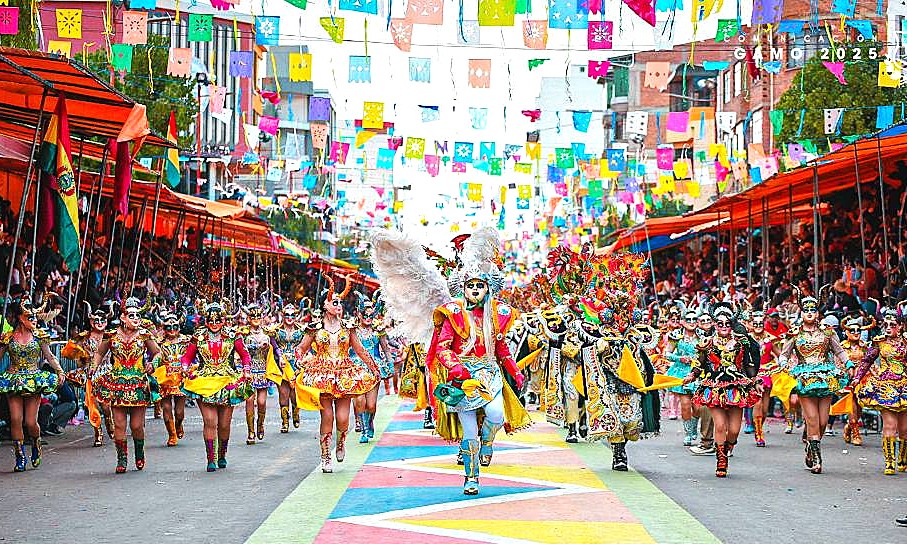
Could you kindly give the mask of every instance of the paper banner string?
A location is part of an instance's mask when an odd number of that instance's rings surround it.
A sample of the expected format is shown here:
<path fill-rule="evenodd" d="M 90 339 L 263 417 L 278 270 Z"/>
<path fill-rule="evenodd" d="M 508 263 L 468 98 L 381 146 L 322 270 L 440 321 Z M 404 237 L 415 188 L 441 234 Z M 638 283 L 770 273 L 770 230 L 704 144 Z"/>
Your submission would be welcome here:
<path fill-rule="evenodd" d="M 70 58 L 72 54 L 72 42 L 67 40 L 48 40 L 47 48 L 47 52 L 57 54 L 65 57 Z M 112 54 L 111 63 L 115 70 L 122 71 L 126 71 L 126 68 L 119 68 L 114 63 L 114 58 Z M 0 27 L 3 23 L 3 15 L 2 8 L 0 8 Z M 130 62 L 131 60 L 131 46 L 126 45 L 125 47 L 130 47 Z M 131 70 L 131 61 L 128 66 Z M 0 31 L 0 35 L 4 32 Z M 116 45 L 123 45 L 121 44 L 113 44 Z M 122 66 L 124 62 L 119 65 Z"/>
<path fill-rule="evenodd" d="M 295 82 L 312 81 L 312 55 L 308 53 L 293 52 L 288 54 L 289 72 L 289 77 L 291 81 Z"/>
<path fill-rule="evenodd" d="M 140 11 L 124 11 L 122 17 L 122 26 L 123 32 L 122 39 L 122 43 L 133 45 L 142 45 L 147 44 L 147 23 L 148 13 Z"/>
<path fill-rule="evenodd" d="M 481 44 L 481 31 L 479 21 L 473 20 L 463 20 L 460 24 L 457 35 L 458 45 L 474 45 L 476 46 Z"/>
<path fill-rule="evenodd" d="M 321 17 L 319 20 L 321 25 L 325 30 L 329 36 L 334 42 L 339 44 L 343 42 L 344 36 L 345 21 L 343 18 L 325 17 Z"/>
<path fill-rule="evenodd" d="M 549 28 L 556 29 L 586 29 L 588 25 L 588 7 L 578 0 L 550 0 L 550 7 L 548 11 L 549 17 L 548 22 Z"/>
<path fill-rule="evenodd" d="M 189 27 L 187 33 L 187 40 L 194 42 L 210 42 L 213 38 L 213 15 L 195 14 L 190 13 L 188 17 L 188 23 Z"/>
<path fill-rule="evenodd" d="M 254 54 L 252 51 L 231 51 L 228 58 L 229 62 L 229 72 L 230 76 L 247 78 L 252 77 L 253 72 Z"/>
<path fill-rule="evenodd" d="M 528 62 L 528 68 L 530 71 L 539 66 L 540 66 L 549 59 L 529 59 Z"/>
<path fill-rule="evenodd" d="M 510 27 L 514 26 L 514 21 L 516 9 L 516 0 L 478 0 L 478 25 L 485 26 Z"/>
<path fill-rule="evenodd" d="M 405 18 L 415 24 L 436 25 L 441 25 L 443 22 L 443 0 L 409 0 Z"/>
<path fill-rule="evenodd" d="M 587 32 L 587 46 L 589 50 L 612 49 L 613 21 L 589 21 Z"/>
<path fill-rule="evenodd" d="M 542 50 L 546 48 L 548 37 L 548 22 L 544 20 L 527 20 L 523 22 L 523 31 L 524 45 L 530 49 Z M 530 63 L 530 70 L 533 66 Z"/>
<path fill-rule="evenodd" d="M 831 62 L 823 61 L 822 64 L 837 78 L 838 82 L 844 85 L 848 85 L 844 75 L 844 70 L 845 66 L 844 62 Z"/>
<path fill-rule="evenodd" d="M 469 86 L 475 88 L 490 88 L 491 68 L 491 59 L 470 59 L 468 69 L 468 78 Z"/>
<path fill-rule="evenodd" d="M 82 9 L 55 9 L 57 33 L 59 38 L 78 39 L 82 38 Z"/>
<path fill-rule="evenodd" d="M 409 80 L 415 82 L 430 83 L 431 77 L 431 58 L 414 57 L 409 57 Z"/>
<path fill-rule="evenodd" d="M 390 25 L 390 31 L 395 44 L 398 49 L 404 52 L 408 52 L 411 50 L 411 46 L 413 27 L 413 23 L 407 19 L 392 19 Z"/>
<path fill-rule="evenodd" d="M 171 48 L 168 60 L 167 74 L 172 76 L 189 78 L 191 74 L 191 69 L 192 53 L 190 48 Z"/>

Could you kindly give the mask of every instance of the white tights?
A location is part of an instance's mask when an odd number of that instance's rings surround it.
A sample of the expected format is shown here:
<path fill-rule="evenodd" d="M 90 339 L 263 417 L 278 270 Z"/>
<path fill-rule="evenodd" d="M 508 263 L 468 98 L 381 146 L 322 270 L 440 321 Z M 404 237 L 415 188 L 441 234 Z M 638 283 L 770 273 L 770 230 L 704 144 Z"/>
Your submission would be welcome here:
<path fill-rule="evenodd" d="M 479 433 L 477 419 L 477 410 L 458 413 L 458 417 L 463 429 L 463 439 L 479 439 Z M 504 414 L 503 395 L 499 394 L 490 402 L 483 407 L 486 418 L 491 422 L 497 424 L 502 424 L 504 420 Z"/>

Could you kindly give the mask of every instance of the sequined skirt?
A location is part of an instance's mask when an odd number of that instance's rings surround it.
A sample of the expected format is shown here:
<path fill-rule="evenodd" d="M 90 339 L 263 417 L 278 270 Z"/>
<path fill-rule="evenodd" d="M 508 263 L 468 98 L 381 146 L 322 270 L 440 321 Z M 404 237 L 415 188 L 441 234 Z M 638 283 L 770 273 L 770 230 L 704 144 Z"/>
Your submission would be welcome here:
<path fill-rule="evenodd" d="M 707 407 L 722 408 L 738 407 L 743 408 L 754 406 L 761 398 L 763 390 L 763 381 L 759 378 L 750 378 L 741 371 L 735 368 L 723 368 L 712 370 L 703 374 L 696 388 L 693 398 L 693 402 L 698 405 Z"/>
<path fill-rule="evenodd" d="M 330 360 L 318 357 L 311 357 L 303 362 L 302 376 L 301 381 L 302 385 L 316 388 L 323 394 L 336 398 L 351 397 L 360 395 L 372 390 L 378 384 L 378 379 L 364 363 L 357 363 L 350 357 Z"/>
<path fill-rule="evenodd" d="M 691 372 L 691 365 L 680 361 L 673 363 L 668 369 L 666 373 L 669 376 L 677 378 L 684 378 Z M 667 389 L 669 392 L 682 395 L 692 395 L 695 393 L 696 383 L 694 382 L 689 384 L 681 385 Z"/>
<path fill-rule="evenodd" d="M 877 410 L 886 410 L 894 412 L 907 412 L 907 375 L 885 372 L 877 376 L 870 376 L 857 390 L 856 396 L 859 404 L 865 408 Z"/>
<path fill-rule="evenodd" d="M 121 370 L 113 370 L 94 379 L 94 396 L 101 402 L 109 404 L 114 407 L 141 407 L 150 405 L 158 399 L 158 395 L 152 393 L 148 376 L 141 372 Z"/>
<path fill-rule="evenodd" d="M 58 376 L 50 371 L 37 370 L 35 371 L 9 371 L 0 373 L 0 394 L 6 394 L 24 396 L 39 395 L 54 392 L 58 385 Z"/>
<path fill-rule="evenodd" d="M 793 392 L 801 396 L 812 397 L 828 397 L 837 393 L 849 384 L 849 378 L 845 371 L 838 367 L 832 362 L 817 364 L 798 364 L 790 370 L 791 376 L 797 380 L 797 386 Z"/>

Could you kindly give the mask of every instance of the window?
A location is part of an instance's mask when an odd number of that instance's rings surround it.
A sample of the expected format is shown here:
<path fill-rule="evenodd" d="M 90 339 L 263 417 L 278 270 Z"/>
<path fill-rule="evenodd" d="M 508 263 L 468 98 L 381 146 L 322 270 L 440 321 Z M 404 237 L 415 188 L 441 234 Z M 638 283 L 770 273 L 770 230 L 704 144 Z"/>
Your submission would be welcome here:
<path fill-rule="evenodd" d="M 725 70 L 722 74 L 723 101 L 725 104 L 731 101 L 733 91 L 732 86 L 732 74 L 730 70 Z"/>
<path fill-rule="evenodd" d="M 753 143 L 759 144 L 763 143 L 763 110 L 760 110 L 753 112 L 751 123 L 752 132 L 750 141 Z"/>
<path fill-rule="evenodd" d="M 734 87 L 734 96 L 740 96 L 742 88 L 742 76 L 743 62 L 736 62 L 734 65 L 733 85 Z"/>
<path fill-rule="evenodd" d="M 787 40 L 787 68 L 790 69 L 802 68 L 806 63 L 806 61 L 820 53 L 821 50 L 828 47 L 828 36 L 821 30 L 807 28 L 802 36 L 790 36 Z"/>

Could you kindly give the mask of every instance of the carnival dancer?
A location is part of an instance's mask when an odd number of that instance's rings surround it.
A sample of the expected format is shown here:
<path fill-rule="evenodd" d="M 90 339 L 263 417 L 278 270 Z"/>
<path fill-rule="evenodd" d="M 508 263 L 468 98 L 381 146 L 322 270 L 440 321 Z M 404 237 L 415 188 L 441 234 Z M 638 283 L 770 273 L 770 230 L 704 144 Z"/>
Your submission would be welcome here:
<path fill-rule="evenodd" d="M 699 346 L 699 357 L 694 363 L 690 373 L 684 380 L 685 385 L 698 381 L 692 401 L 698 405 L 708 407 L 714 423 L 714 438 L 716 442 L 716 477 L 727 477 L 728 459 L 732 453 L 741 429 L 743 409 L 754 405 L 760 397 L 759 382 L 754 379 L 758 373 L 759 361 L 758 347 L 742 326 L 734 320 L 734 311 L 728 306 L 718 303 L 712 310 L 715 325 L 715 336 L 703 338 Z"/>
<path fill-rule="evenodd" d="M 232 330 L 224 327 L 228 314 L 220 303 L 210 303 L 205 309 L 205 326 L 192 337 L 181 360 L 184 370 L 189 376 L 184 380 L 183 389 L 187 396 L 197 401 L 203 420 L 203 437 L 206 449 L 207 473 L 228 467 L 227 454 L 234 407 L 246 401 L 253 393 L 250 370 L 251 359 L 242 339 Z M 218 444 L 215 451 L 215 439 Z"/>
<path fill-rule="evenodd" d="M 373 389 L 355 398 L 354 405 L 356 416 L 359 420 L 360 438 L 359 443 L 367 443 L 374 435 L 374 420 L 376 413 L 378 392 L 380 381 L 384 381 L 386 394 L 390 394 L 389 383 L 392 379 L 394 374 L 393 361 L 391 357 L 387 335 L 375 328 L 375 320 L 380 318 L 380 309 L 373 301 L 365 298 L 360 294 L 361 299 L 357 314 L 357 326 L 356 333 L 365 350 L 370 354 L 378 369 L 379 380 Z"/>
<path fill-rule="evenodd" d="M 664 356 L 671 364 L 667 371 L 667 375 L 678 378 L 685 378 L 690 372 L 692 365 L 698 357 L 698 351 L 699 337 L 697 333 L 697 315 L 696 311 L 688 310 L 684 316 L 682 327 L 668 332 L 666 338 Z M 679 398 L 684 431 L 684 446 L 693 446 L 698 439 L 699 418 L 693 405 L 692 398 L 696 388 L 696 383 L 690 383 L 668 389 L 669 393 Z"/>
<path fill-rule="evenodd" d="M 848 359 L 834 330 L 820 325 L 818 302 L 814 297 L 804 297 L 800 302 L 802 323 L 798 330 L 791 331 L 779 358 L 779 365 L 788 371 L 797 382 L 793 392 L 797 394 L 806 423 L 807 442 L 805 456 L 805 464 L 815 474 L 822 473 L 821 438 L 825 432 L 834 395 L 847 386 L 849 379 L 853 374 L 853 365 Z"/>
<path fill-rule="evenodd" d="M 314 316 L 296 352 L 305 358 L 311 349 L 315 352 L 303 360 L 301 372 L 297 378 L 297 386 L 311 387 L 320 390 L 320 431 L 321 467 L 324 474 L 333 472 L 331 450 L 333 433 L 336 420 L 336 459 L 339 464 L 345 459 L 345 440 L 348 432 L 351 399 L 370 391 L 377 385 L 378 368 L 372 357 L 363 346 L 357 333 L 354 322 L 343 319 L 343 300 L 351 288 L 348 278 L 343 292 L 336 292 L 334 282 L 329 276 L 324 276 L 329 287 L 324 293 L 324 317 Z M 348 355 L 351 347 L 362 363 L 356 362 Z"/>
<path fill-rule="evenodd" d="M 27 432 L 31 447 L 31 466 L 38 469 L 42 461 L 41 432 L 37 417 L 42 394 L 54 392 L 65 379 L 62 368 L 48 346 L 49 334 L 38 327 L 39 314 L 44 312 L 46 301 L 38 308 L 26 299 L 10 307 L 9 322 L 16 324 L 13 329 L 0 335 L 0 360 L 5 354 L 9 354 L 9 368 L 0 375 L 0 394 L 6 394 L 10 415 L 10 428 L 16 460 L 14 472 L 25 472 L 28 461 L 25 444 L 25 432 Z M 45 371 L 41 368 L 43 361 L 50 365 L 54 372 Z"/>
<path fill-rule="evenodd" d="M 652 302 L 649 309 L 649 321 L 656 320 L 658 327 L 658 341 L 656 351 L 647 355 L 658 373 L 666 373 L 675 362 L 666 356 L 679 337 L 683 335 L 683 327 L 681 323 L 680 308 L 674 305 L 667 306 L 663 309 Z M 684 418 L 683 397 L 669 389 L 661 391 L 662 406 L 666 407 L 666 411 L 669 419 L 676 420 L 679 416 L 683 422 L 690 418 Z"/>
<path fill-rule="evenodd" d="M 109 438 L 113 440 L 113 416 L 109 405 L 101 402 L 94 397 L 92 379 L 88 372 L 98 347 L 105 336 L 105 332 L 110 319 L 110 313 L 100 308 L 94 309 L 86 302 L 88 309 L 89 330 L 80 332 L 70 338 L 61 351 L 62 356 L 77 362 L 78 368 L 66 374 L 67 382 L 85 389 L 85 403 L 89 413 L 89 422 L 94 432 L 94 438 L 93 447 L 101 447 L 104 443 L 103 437 L 104 433 L 103 425 Z M 109 370 L 110 358 L 108 355 L 97 373 L 102 374 Z"/>
<path fill-rule="evenodd" d="M 264 312 L 261 306 L 254 303 L 245 307 L 244 311 L 248 322 L 248 327 L 241 331 L 243 342 L 251 358 L 250 367 L 251 386 L 254 391 L 253 395 L 246 400 L 245 411 L 248 434 L 246 442 L 248 446 L 260 441 L 264 440 L 268 389 L 274 384 L 267 376 L 269 366 L 273 366 L 278 348 L 276 342 L 272 336 L 266 332 L 262 324 Z M 256 426 L 256 407 L 258 417 Z"/>
<path fill-rule="evenodd" d="M 873 328 L 875 321 L 872 317 L 869 324 L 864 325 L 862 316 L 847 316 L 842 323 L 842 327 L 845 333 L 845 339 L 840 343 L 850 361 L 856 364 L 863 361 L 870 346 L 863 338 L 863 333 Z M 843 436 L 844 442 L 859 446 L 863 446 L 863 439 L 861 435 L 860 426 L 862 411 L 859 402 L 854 402 L 853 413 L 849 414 Z M 853 381 L 853 389 L 857 392 L 859 385 L 859 381 Z"/>
<path fill-rule="evenodd" d="M 781 371 L 776 359 L 781 353 L 782 339 L 777 337 L 765 330 L 765 313 L 756 311 L 752 315 L 752 338 L 758 344 L 760 356 L 760 362 L 758 378 L 762 383 L 761 396 L 759 401 L 752 407 L 753 413 L 754 436 L 756 447 L 765 447 L 764 426 L 770 403 L 773 380 L 773 375 Z"/>
<path fill-rule="evenodd" d="M 773 336 L 778 339 L 778 345 L 783 346 L 787 337 L 790 328 L 785 321 L 781 319 L 781 312 L 776 308 L 769 308 L 765 313 L 764 330 L 766 334 Z M 792 434 L 795 426 L 798 428 L 802 425 L 802 419 L 800 413 L 800 408 L 799 399 L 795 391 L 790 394 L 788 405 L 785 412 L 785 434 Z"/>
<path fill-rule="evenodd" d="M 133 439 L 136 470 L 143 470 L 146 464 L 144 448 L 145 438 L 145 415 L 147 407 L 153 405 L 160 395 L 153 388 L 149 376 L 157 365 L 161 352 L 150 331 L 142 327 L 143 313 L 149 308 L 136 298 L 130 297 L 123 303 L 119 327 L 100 343 L 94 357 L 91 375 L 96 375 L 95 369 L 99 368 L 109 351 L 111 359 L 111 369 L 94 379 L 94 392 L 97 399 L 110 404 L 114 418 L 114 441 L 117 452 L 116 473 L 125 473 L 127 469 L 128 453 L 125 429 L 129 426 Z"/>
<path fill-rule="evenodd" d="M 155 372 L 160 388 L 162 414 L 168 435 L 167 446 L 172 447 L 177 445 L 178 441 L 184 437 L 183 423 L 185 416 L 185 394 L 182 390 L 183 376 L 183 371 L 181 359 L 189 342 L 189 336 L 181 334 L 180 329 L 181 317 L 174 312 L 165 311 L 158 317 L 163 331 L 163 335 L 160 345 L 162 354 L 160 366 Z"/>
<path fill-rule="evenodd" d="M 907 399 L 907 342 L 903 330 L 903 317 L 890 310 L 884 314 L 882 323 L 883 335 L 875 339 L 872 346 L 861 361 L 859 369 L 854 378 L 854 383 L 859 384 L 865 376 L 867 380 L 858 387 L 856 395 L 860 405 L 864 408 L 880 411 L 882 419 L 882 447 L 885 460 L 884 474 L 889 475 L 907 471 Z"/>
<path fill-rule="evenodd" d="M 281 413 L 281 422 L 280 433 L 289 433 L 290 417 L 292 411 L 292 420 L 294 428 L 298 428 L 300 424 L 300 412 L 296 402 L 294 378 L 301 367 L 297 355 L 296 348 L 300 343 L 305 335 L 304 325 L 310 316 L 300 316 L 299 308 L 292 304 L 285 304 L 281 310 L 282 320 L 280 324 L 272 329 L 271 335 L 276 341 L 279 360 L 279 367 L 284 377 L 278 385 L 279 401 Z M 308 299 L 304 298 L 303 302 L 308 309 Z"/>

